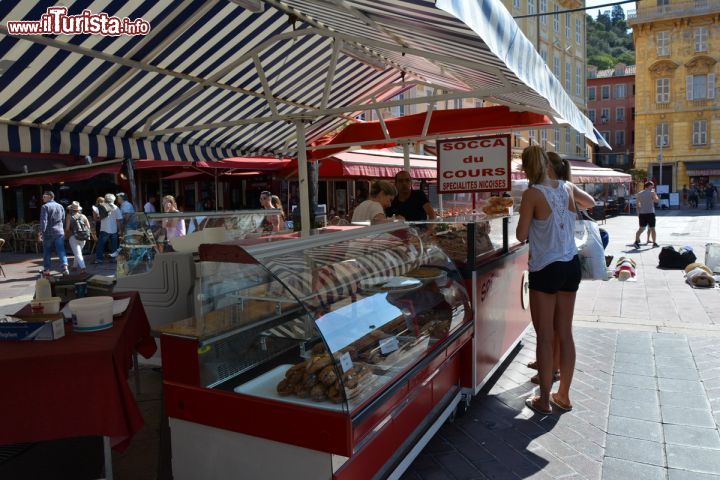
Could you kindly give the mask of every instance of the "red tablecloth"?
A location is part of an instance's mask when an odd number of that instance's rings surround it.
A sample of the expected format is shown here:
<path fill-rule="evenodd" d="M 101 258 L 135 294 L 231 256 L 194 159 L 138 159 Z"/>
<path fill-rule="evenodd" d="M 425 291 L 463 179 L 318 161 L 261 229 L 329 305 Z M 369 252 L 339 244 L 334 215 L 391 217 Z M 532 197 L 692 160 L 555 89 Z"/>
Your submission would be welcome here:
<path fill-rule="evenodd" d="M 116 317 L 112 328 L 100 332 L 74 333 L 70 324 L 65 324 L 66 336 L 56 341 L 13 342 L 0 342 L 0 444 L 20 443 L 83 436 L 109 436 L 115 450 L 124 451 L 134 433 L 142 427 L 143 420 L 127 381 L 128 372 L 132 365 L 132 353 L 136 350 L 148 359 L 157 350 L 138 292 L 113 294 L 116 299 L 131 297 L 128 308 L 121 317 Z"/>

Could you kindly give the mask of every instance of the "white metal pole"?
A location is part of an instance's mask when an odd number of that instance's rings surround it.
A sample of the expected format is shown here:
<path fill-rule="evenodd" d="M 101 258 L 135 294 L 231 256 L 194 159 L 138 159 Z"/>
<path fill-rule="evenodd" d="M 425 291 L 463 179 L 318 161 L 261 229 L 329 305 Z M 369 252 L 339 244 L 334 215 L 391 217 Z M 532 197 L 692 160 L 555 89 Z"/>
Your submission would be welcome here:
<path fill-rule="evenodd" d="M 410 158 L 409 147 L 409 143 L 405 143 L 404 145 L 403 143 L 404 166 L 404 170 L 409 173 L 411 172 L 410 167 Z"/>
<path fill-rule="evenodd" d="M 658 180 L 659 185 L 662 185 L 663 165 L 663 146 L 665 141 L 664 138 L 664 130 L 661 130 L 660 146 L 658 159 L 659 161 L 659 182 Z"/>
<path fill-rule="evenodd" d="M 308 236 L 311 230 L 310 219 L 310 204 L 308 184 L 307 153 L 305 135 L 305 128 L 302 121 L 298 120 L 295 122 L 298 151 L 298 173 L 300 201 L 301 226 L 301 236 Z"/>

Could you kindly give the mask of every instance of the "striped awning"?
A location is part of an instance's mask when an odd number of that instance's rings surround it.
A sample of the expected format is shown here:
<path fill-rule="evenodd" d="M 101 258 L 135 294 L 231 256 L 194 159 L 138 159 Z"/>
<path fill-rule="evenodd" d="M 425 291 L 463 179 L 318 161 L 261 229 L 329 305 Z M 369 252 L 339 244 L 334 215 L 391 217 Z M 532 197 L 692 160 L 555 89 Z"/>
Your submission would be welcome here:
<path fill-rule="evenodd" d="M 262 0 L 262 12 L 249 11 L 235 2 L 198 0 L 72 1 L 62 2 L 72 16 L 84 11 L 149 22 L 152 28 L 145 36 L 55 35 L 10 35 L 7 21 L 38 20 L 56 1 L 0 1 L 0 151 L 55 153 L 123 158 L 195 161 L 244 156 L 276 155 L 295 156 L 297 149 L 295 123 L 304 122 L 308 143 L 342 126 L 371 105 L 395 106 L 387 100 L 418 83 L 443 92 L 444 98 L 482 98 L 518 109 L 550 114 L 556 122 L 569 125 L 598 143 L 589 120 L 582 115 L 499 0 L 454 1 L 436 0 Z"/>

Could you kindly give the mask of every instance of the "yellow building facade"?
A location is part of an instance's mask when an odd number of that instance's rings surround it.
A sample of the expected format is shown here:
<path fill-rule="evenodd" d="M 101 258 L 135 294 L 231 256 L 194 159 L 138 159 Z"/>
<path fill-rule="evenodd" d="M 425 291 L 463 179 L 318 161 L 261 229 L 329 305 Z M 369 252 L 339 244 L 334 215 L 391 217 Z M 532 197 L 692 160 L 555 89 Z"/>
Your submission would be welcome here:
<path fill-rule="evenodd" d="M 584 11 L 565 12 L 565 11 L 585 7 L 585 0 L 502 0 L 503 4 L 513 16 L 524 34 L 534 45 L 550 70 L 563 85 L 564 89 L 581 111 L 586 112 L 586 28 Z M 540 145 L 548 151 L 554 151 L 568 158 L 585 160 L 588 155 L 587 143 L 585 137 L 569 127 L 552 127 L 514 133 L 513 154 L 518 157 L 523 148 L 531 144 Z"/>
<path fill-rule="evenodd" d="M 647 0 L 638 3 L 638 10 L 629 12 L 628 23 L 632 26 L 636 51 L 635 168 L 648 170 L 648 176 L 670 187 L 670 191 L 681 191 L 684 185 L 696 185 L 701 187 L 708 181 L 720 186 L 720 103 L 717 90 L 717 74 L 720 57 L 720 0 Z"/>

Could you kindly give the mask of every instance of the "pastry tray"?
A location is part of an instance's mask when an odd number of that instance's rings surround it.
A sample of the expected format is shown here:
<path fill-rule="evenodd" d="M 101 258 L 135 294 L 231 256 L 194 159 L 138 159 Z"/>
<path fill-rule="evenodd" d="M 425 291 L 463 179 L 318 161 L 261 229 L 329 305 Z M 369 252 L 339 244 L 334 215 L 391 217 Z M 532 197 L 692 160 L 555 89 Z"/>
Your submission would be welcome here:
<path fill-rule="evenodd" d="M 285 372 L 294 365 L 290 364 L 283 364 L 250 381 L 238 386 L 234 388 L 234 392 L 262 398 L 297 404 L 313 408 L 319 408 L 341 412 L 343 411 L 343 404 L 335 404 L 328 401 L 317 402 L 308 398 L 304 399 L 294 395 L 282 396 L 277 393 L 277 384 L 285 378 Z"/>

